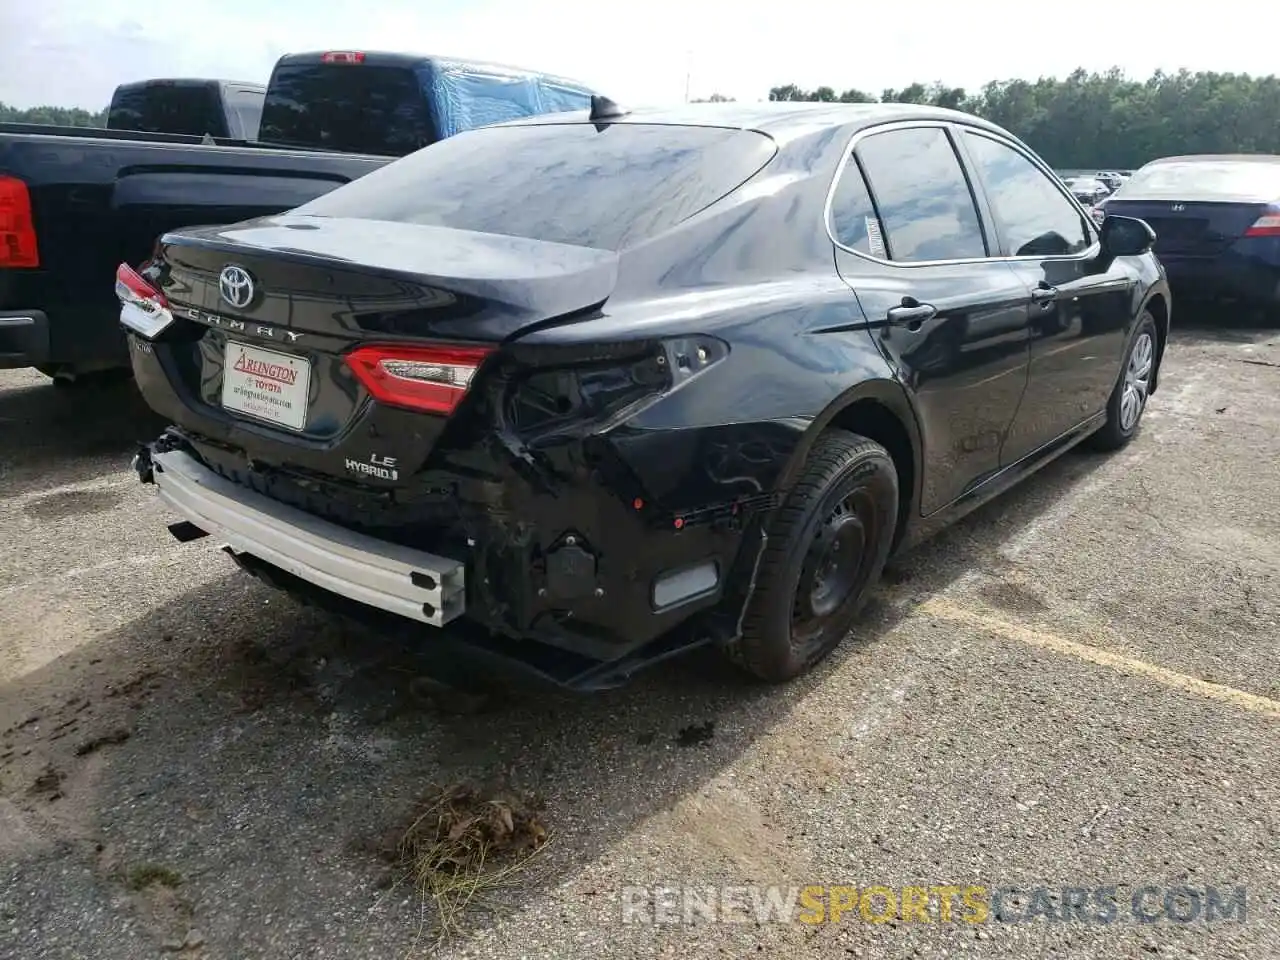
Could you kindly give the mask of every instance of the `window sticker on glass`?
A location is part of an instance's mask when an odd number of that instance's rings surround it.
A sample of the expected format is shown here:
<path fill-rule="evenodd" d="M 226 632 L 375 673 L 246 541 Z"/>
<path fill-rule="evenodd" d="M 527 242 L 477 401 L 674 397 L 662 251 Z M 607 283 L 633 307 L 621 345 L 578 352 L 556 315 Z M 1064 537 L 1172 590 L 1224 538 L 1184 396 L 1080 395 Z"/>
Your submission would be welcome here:
<path fill-rule="evenodd" d="M 879 221 L 876 217 L 868 216 L 865 220 L 866 230 L 871 255 L 883 259 L 887 259 L 887 253 Z"/>

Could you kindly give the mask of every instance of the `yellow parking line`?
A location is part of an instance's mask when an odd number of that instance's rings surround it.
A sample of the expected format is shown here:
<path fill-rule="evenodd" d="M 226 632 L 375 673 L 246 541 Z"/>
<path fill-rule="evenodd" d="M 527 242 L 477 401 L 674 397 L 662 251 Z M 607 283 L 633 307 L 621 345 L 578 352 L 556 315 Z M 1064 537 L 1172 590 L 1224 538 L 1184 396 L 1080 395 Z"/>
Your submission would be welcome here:
<path fill-rule="evenodd" d="M 1206 681 L 1099 647 L 1074 641 L 1055 634 L 1029 628 L 979 610 L 959 605 L 944 599 L 936 598 L 927 601 L 917 608 L 920 613 L 988 632 L 1010 639 L 1146 678 L 1168 687 L 1234 706 L 1280 720 L 1280 701 L 1227 686 Z"/>

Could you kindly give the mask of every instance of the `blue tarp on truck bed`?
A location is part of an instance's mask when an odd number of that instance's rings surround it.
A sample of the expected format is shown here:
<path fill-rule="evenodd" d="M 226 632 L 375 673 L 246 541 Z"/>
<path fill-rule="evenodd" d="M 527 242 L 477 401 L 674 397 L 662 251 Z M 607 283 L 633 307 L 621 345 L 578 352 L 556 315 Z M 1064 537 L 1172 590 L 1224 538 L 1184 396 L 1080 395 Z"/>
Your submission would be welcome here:
<path fill-rule="evenodd" d="M 589 109 L 592 91 L 571 81 L 548 75 L 459 61 L 434 59 L 426 66 L 424 80 L 437 114 L 435 119 L 440 137 L 447 137 L 478 127 L 543 113 Z"/>

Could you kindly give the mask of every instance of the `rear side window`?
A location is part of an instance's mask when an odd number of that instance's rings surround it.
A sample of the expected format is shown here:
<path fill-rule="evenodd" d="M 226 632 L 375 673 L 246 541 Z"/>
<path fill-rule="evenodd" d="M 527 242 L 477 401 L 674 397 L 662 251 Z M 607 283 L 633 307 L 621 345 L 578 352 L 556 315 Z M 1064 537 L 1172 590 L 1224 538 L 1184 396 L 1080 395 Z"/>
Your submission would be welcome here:
<path fill-rule="evenodd" d="M 150 83 L 117 90 L 109 109 L 107 126 L 111 129 L 144 132 L 223 137 L 227 135 L 226 122 L 216 89 L 210 84 Z"/>
<path fill-rule="evenodd" d="M 1003 232 L 1008 254 L 1015 256 L 1039 256 L 1070 255 L 1087 249 L 1091 242 L 1083 217 L 1054 183 L 1027 158 L 1012 148 L 985 136 L 965 132 L 965 142 Z M 1088 191 L 1101 186 L 1096 180 L 1083 179 L 1076 182 L 1070 189 Z"/>
<path fill-rule="evenodd" d="M 887 254 L 882 232 L 866 183 L 855 158 L 851 157 L 844 169 L 832 195 L 830 214 L 832 234 L 839 244 L 847 248 L 861 253 L 883 259 Z"/>
<path fill-rule="evenodd" d="M 774 140 L 757 132 L 711 127 L 617 123 L 599 128 L 589 123 L 539 123 L 464 132 L 364 176 L 294 211 L 298 215 L 356 218 L 438 226 L 614 250 L 643 241 L 672 227 L 735 189 L 762 168 L 776 153 Z"/>
<path fill-rule="evenodd" d="M 869 182 L 890 257 L 895 261 L 910 262 L 981 258 L 988 256 L 978 213 L 967 181 L 950 140 L 943 128 L 896 129 L 868 136 L 858 143 L 855 153 Z"/>
<path fill-rule="evenodd" d="M 264 142 L 348 152 L 401 157 L 431 143 L 435 139 L 425 96 L 416 72 L 408 67 L 319 63 L 315 64 L 282 64 L 272 74 L 264 104 L 258 138 Z"/>

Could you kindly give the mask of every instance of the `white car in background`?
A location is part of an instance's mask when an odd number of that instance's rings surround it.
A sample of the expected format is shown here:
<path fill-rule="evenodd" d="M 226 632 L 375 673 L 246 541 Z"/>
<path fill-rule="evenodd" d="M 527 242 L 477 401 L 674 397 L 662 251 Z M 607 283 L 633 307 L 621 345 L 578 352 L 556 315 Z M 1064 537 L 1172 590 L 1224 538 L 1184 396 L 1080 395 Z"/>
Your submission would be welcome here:
<path fill-rule="evenodd" d="M 1089 177 L 1073 177 L 1064 180 L 1065 185 L 1078 200 L 1087 207 L 1091 207 L 1106 197 L 1113 191 L 1101 180 Z"/>
<path fill-rule="evenodd" d="M 1102 171 L 1094 174 L 1094 178 L 1103 182 L 1108 188 L 1110 192 L 1113 192 L 1121 187 L 1125 181 L 1125 175 L 1118 171 Z"/>

